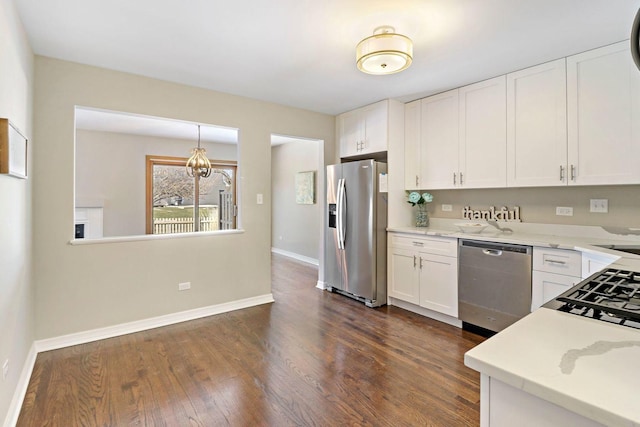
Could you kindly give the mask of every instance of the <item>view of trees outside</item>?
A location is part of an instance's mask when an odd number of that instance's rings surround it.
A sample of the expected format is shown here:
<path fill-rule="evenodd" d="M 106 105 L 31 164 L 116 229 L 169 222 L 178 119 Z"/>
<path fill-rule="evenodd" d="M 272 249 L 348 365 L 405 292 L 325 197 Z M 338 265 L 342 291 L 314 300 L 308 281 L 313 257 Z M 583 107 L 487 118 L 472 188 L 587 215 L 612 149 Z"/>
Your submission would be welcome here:
<path fill-rule="evenodd" d="M 185 167 L 177 165 L 160 165 L 153 165 L 153 212 L 154 234 L 158 234 L 193 231 L 194 199 L 196 179 L 187 175 Z M 207 178 L 198 179 L 199 187 L 199 208 L 202 231 L 217 230 L 219 218 L 218 214 L 219 192 L 229 188 L 224 183 L 223 174 L 213 173 Z M 233 170 L 223 169 L 232 175 Z"/>

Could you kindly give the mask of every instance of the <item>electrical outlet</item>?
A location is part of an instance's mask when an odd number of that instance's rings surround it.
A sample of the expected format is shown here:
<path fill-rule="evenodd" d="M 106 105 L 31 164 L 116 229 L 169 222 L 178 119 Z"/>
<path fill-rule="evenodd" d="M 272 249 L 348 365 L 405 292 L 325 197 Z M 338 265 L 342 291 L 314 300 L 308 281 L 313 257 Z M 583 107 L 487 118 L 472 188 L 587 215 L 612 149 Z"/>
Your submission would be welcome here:
<path fill-rule="evenodd" d="M 263 194 L 258 193 L 256 198 L 257 204 L 261 205 L 262 203 L 263 205 Z"/>
<path fill-rule="evenodd" d="M 191 283 L 189 282 L 178 283 L 178 290 L 180 291 L 189 290 L 191 287 Z"/>
<path fill-rule="evenodd" d="M 9 370 L 9 359 L 6 359 L 3 365 L 2 370 L 2 374 L 3 380 L 6 380 Z"/>
<path fill-rule="evenodd" d="M 452 210 L 452 205 L 450 204 L 442 204 L 441 208 L 443 212 L 451 212 Z"/>
<path fill-rule="evenodd" d="M 608 213 L 608 199 L 590 199 L 590 212 L 593 213 Z"/>
<path fill-rule="evenodd" d="M 573 216 L 573 208 L 571 207 L 556 207 L 556 215 L 563 216 Z"/>

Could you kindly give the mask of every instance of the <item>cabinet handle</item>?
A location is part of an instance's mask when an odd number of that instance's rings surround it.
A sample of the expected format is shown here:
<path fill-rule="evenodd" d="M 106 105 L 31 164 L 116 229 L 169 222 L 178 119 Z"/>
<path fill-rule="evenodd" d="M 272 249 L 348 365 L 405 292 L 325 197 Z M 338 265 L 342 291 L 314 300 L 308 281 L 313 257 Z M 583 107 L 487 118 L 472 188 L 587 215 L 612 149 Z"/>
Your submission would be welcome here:
<path fill-rule="evenodd" d="M 425 243 L 421 242 L 414 241 L 412 242 L 413 246 L 422 247 L 425 245 L 423 244 Z"/>
<path fill-rule="evenodd" d="M 564 166 L 560 165 L 560 181 L 564 181 Z"/>
<path fill-rule="evenodd" d="M 414 254 L 413 259 L 413 265 L 415 269 L 416 266 L 416 257 Z"/>
<path fill-rule="evenodd" d="M 419 268 L 422 269 L 423 267 L 423 261 L 422 257 L 420 257 L 420 261 Z"/>
<path fill-rule="evenodd" d="M 460 185 L 463 185 L 463 174 L 464 173 L 460 172 Z"/>
<path fill-rule="evenodd" d="M 419 180 L 418 174 L 417 176 L 416 174 L 415 181 L 415 185 L 418 186 Z"/>
<path fill-rule="evenodd" d="M 574 181 L 575 181 L 576 177 L 576 169 L 574 165 L 572 163 L 571 168 L 571 180 Z"/>
<path fill-rule="evenodd" d="M 453 174 L 453 184 L 455 187 L 456 183 L 456 175 L 457 175 L 455 171 Z"/>
<path fill-rule="evenodd" d="M 566 263 L 565 261 L 557 260 L 548 259 L 544 261 L 552 264 L 565 265 Z"/>

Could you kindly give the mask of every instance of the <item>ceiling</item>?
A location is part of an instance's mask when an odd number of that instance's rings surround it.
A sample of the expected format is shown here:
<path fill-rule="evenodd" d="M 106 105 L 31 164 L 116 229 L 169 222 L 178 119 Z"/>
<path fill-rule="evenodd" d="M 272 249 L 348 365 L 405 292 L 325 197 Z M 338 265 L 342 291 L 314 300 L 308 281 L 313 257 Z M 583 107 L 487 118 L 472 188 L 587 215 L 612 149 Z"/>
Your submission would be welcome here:
<path fill-rule="evenodd" d="M 192 0 L 185 2 L 174 0 L 14 0 L 35 53 L 41 55 L 142 75 L 329 114 L 336 114 L 386 98 L 395 98 L 405 102 L 477 81 L 629 38 L 631 25 L 640 0 L 274 0 Z M 355 45 L 380 25 L 391 25 L 414 41 L 414 62 L 409 69 L 395 75 L 373 76 L 360 73 L 355 67 Z"/>

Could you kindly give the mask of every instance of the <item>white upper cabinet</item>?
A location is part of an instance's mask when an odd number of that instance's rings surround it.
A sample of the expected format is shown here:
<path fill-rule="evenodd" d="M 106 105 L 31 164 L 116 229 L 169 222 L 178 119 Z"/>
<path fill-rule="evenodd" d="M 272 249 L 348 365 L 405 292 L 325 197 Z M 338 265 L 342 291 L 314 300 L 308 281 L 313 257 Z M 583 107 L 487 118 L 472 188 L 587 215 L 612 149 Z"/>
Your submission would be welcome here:
<path fill-rule="evenodd" d="M 420 144 L 421 130 L 421 100 L 418 100 L 405 104 L 405 117 L 404 159 L 405 185 L 405 189 L 419 189 L 421 178 L 420 164 L 421 150 Z"/>
<path fill-rule="evenodd" d="M 458 175 L 459 169 L 458 165 L 459 145 L 458 128 L 459 124 L 458 115 L 459 104 L 458 89 L 450 91 L 422 99 L 421 105 L 420 144 L 420 161 L 419 185 L 409 188 L 432 189 L 438 189 L 455 188 L 460 183 L 453 178 Z"/>
<path fill-rule="evenodd" d="M 459 89 L 459 166 L 458 185 L 464 188 L 479 188 L 506 187 L 506 77 L 505 75 L 464 87 Z"/>
<path fill-rule="evenodd" d="M 565 58 L 559 60 L 543 64 L 512 73 L 507 75 L 507 185 L 512 187 L 567 185 L 567 127 L 566 104 L 566 75 Z"/>
<path fill-rule="evenodd" d="M 390 128 L 395 126 L 389 122 L 398 115 L 392 111 L 395 108 L 403 108 L 402 104 L 389 100 L 385 100 L 342 114 L 337 117 L 337 125 L 338 137 L 340 148 L 340 157 L 342 158 L 387 151 L 388 147 L 388 141 L 390 137 Z M 398 126 L 402 127 L 402 123 Z"/>
<path fill-rule="evenodd" d="M 629 50 L 629 42 L 625 41 L 620 43 L 593 50 L 567 58 L 568 139 L 569 184 L 584 185 L 611 184 L 640 184 L 640 168 L 637 163 L 640 156 L 640 71 L 634 66 Z"/>

